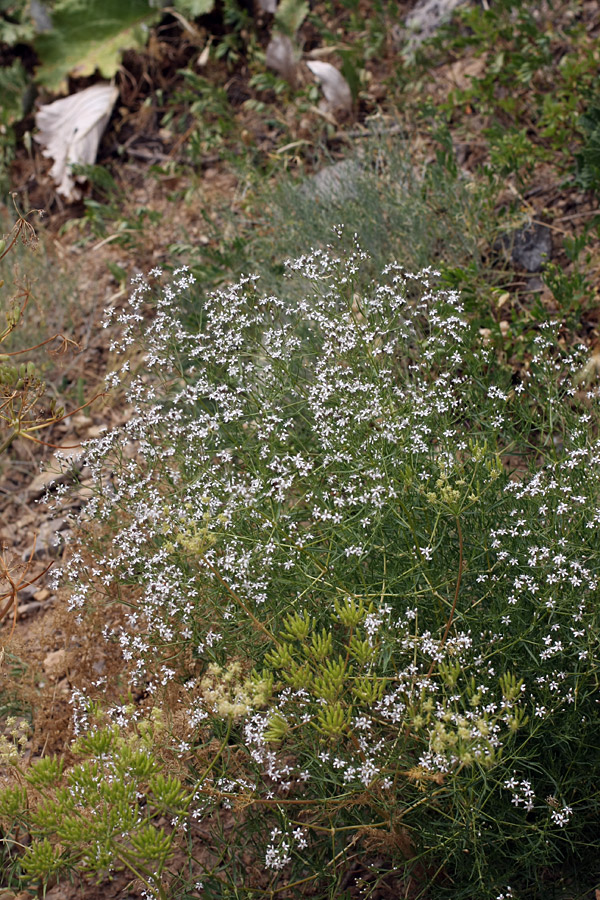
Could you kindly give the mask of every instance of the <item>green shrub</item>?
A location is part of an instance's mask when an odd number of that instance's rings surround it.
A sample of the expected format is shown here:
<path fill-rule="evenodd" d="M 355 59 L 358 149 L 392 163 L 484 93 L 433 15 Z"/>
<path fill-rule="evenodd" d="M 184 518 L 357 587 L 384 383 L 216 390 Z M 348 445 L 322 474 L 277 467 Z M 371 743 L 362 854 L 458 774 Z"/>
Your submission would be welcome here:
<path fill-rule="evenodd" d="M 73 754 L 84 759 L 65 771 L 62 760 L 52 757 L 41 758 L 23 773 L 12 754 L 3 754 L 2 761 L 11 763 L 25 785 L 8 786 L 0 791 L 0 818 L 3 824 L 5 845 L 14 850 L 24 829 L 28 831 L 32 839 L 22 855 L 15 860 L 12 874 L 28 883 L 43 882 L 75 869 L 98 879 L 117 868 L 126 869 L 159 897 L 166 897 L 161 882 L 164 866 L 173 853 L 174 836 L 191 800 L 178 777 L 172 774 L 165 776 L 156 755 L 156 733 L 161 731 L 160 716 L 156 710 L 152 717 L 138 721 L 135 728 L 122 735 L 117 724 L 90 719 L 91 727 L 72 745 Z M 153 820 L 158 813 L 168 815 L 170 824 L 167 830 Z"/>
<path fill-rule="evenodd" d="M 197 302 L 191 273 L 180 269 L 159 289 L 160 271 L 137 281 L 128 307 L 119 315 L 121 366 L 108 383 L 127 386 L 132 420 L 87 445 L 86 460 L 96 484 L 65 574 L 73 586 L 71 607 L 84 625 L 89 612 L 107 606 L 106 638 L 120 643 L 132 687 L 166 709 L 174 753 L 189 761 L 189 822 L 203 821 L 214 855 L 202 878 L 208 897 L 251 896 L 289 890 L 321 897 L 342 896 L 342 884 L 361 883 L 369 892 L 392 870 L 431 898 L 541 898 L 560 883 L 574 895 L 598 883 L 596 840 L 600 802 L 597 754 L 599 454 L 596 389 L 578 393 L 583 349 L 565 350 L 558 323 L 539 325 L 534 354 L 514 373 L 466 320 L 458 293 L 438 289 L 432 270 L 413 275 L 392 263 L 372 282 L 370 261 L 358 247 L 346 257 L 318 249 L 288 264 L 290 291 L 262 297 L 252 277 Z M 38 853 L 53 868 L 58 846 L 72 858 L 72 838 L 48 827 Z M 135 710 L 108 709 L 110 719 L 135 728 Z M 89 765 L 115 765 L 113 750 L 93 750 Z M 144 347 L 144 366 L 131 374 L 132 348 Z M 168 896 L 186 896 L 179 867 Z M 103 790 L 97 768 L 93 790 Z M 78 746 L 87 732 L 84 713 Z"/>

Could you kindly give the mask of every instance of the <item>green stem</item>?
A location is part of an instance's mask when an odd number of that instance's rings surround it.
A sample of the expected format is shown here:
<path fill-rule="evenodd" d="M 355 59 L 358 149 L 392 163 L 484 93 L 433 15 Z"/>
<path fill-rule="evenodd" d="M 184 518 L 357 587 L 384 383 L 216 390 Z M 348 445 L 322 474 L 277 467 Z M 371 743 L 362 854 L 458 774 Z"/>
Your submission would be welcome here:
<path fill-rule="evenodd" d="M 15 430 L 12 434 L 10 434 L 6 440 L 0 445 L 0 455 L 8 449 L 19 434 L 19 430 Z"/>
<path fill-rule="evenodd" d="M 117 857 L 133 875 L 145 884 L 148 889 L 152 892 L 156 889 L 154 886 L 150 884 L 148 880 L 139 872 L 135 868 L 128 860 L 124 854 L 124 850 L 116 854 Z M 161 885 L 156 886 L 160 900 L 168 900 L 168 897 Z"/>

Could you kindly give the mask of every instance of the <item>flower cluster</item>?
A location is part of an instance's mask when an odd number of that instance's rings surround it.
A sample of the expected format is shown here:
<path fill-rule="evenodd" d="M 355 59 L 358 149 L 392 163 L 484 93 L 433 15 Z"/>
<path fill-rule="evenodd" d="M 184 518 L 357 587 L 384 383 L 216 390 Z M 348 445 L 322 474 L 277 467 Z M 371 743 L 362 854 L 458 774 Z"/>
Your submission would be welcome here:
<path fill-rule="evenodd" d="M 288 262 L 289 295 L 263 297 L 253 276 L 198 301 L 190 272 L 178 269 L 162 288 L 160 271 L 137 281 L 127 308 L 111 316 L 120 366 L 108 383 L 125 388 L 131 414 L 125 423 L 86 445 L 84 463 L 95 486 L 64 571 L 76 617 L 103 603 L 124 608 L 106 627 L 106 638 L 119 644 L 132 686 L 152 697 L 169 696 L 189 754 L 215 738 L 237 744 L 236 772 L 214 769 L 196 798 L 195 818 L 215 814 L 215 804 L 256 806 L 267 868 L 289 874 L 300 849 L 318 851 L 323 832 L 334 833 L 337 851 L 356 834 L 391 831 L 386 847 L 402 847 L 403 859 L 427 852 L 450 872 L 514 866 L 502 838 L 489 836 L 505 818 L 515 830 L 550 820 L 535 861 L 550 860 L 560 833 L 569 833 L 571 845 L 584 848 L 599 796 L 572 775 L 590 764 L 597 670 L 600 461 L 595 398 L 577 396 L 574 381 L 582 350 L 564 351 L 554 325 L 540 325 L 528 363 L 516 372 L 500 361 L 468 322 L 458 293 L 440 288 L 431 269 L 413 275 L 392 263 L 374 284 L 365 254 L 358 248 L 342 259 L 329 247 Z M 301 803 L 318 804 L 324 819 L 310 818 L 308 849 L 293 839 Z M 565 799 L 550 811 L 534 801 L 532 782 L 539 793 Z M 463 852 L 466 833 L 473 835 L 468 860 Z M 263 810 L 278 810 L 276 827 Z M 401 821 L 412 837 L 400 840 Z"/>

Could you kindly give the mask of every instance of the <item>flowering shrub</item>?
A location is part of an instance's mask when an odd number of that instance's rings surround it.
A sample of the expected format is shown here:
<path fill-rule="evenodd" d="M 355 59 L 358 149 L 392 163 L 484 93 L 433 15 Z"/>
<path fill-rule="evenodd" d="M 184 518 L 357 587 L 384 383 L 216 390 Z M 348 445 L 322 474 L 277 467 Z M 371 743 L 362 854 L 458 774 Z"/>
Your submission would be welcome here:
<path fill-rule="evenodd" d="M 392 870 L 430 897 L 543 897 L 551 880 L 577 876 L 586 889 L 593 887 L 598 813 L 598 574 L 600 505 L 596 391 L 576 391 L 582 349 L 566 350 L 557 324 L 539 326 L 532 357 L 516 372 L 500 361 L 465 317 L 458 294 L 437 288 L 434 271 L 412 275 L 392 263 L 375 285 L 368 279 L 369 261 L 358 247 L 344 258 L 319 250 L 288 263 L 289 278 L 305 284 L 285 297 L 262 297 L 252 277 L 196 303 L 192 275 L 181 269 L 160 289 L 161 271 L 137 280 L 113 348 L 122 360 L 108 382 L 126 387 L 133 414 L 127 424 L 87 444 L 86 461 L 96 485 L 66 567 L 73 613 L 84 623 L 89 610 L 107 605 L 106 639 L 120 645 L 131 688 L 164 708 L 175 752 L 190 765 L 186 833 L 205 822 L 215 854 L 202 879 L 206 896 L 262 896 L 266 890 L 342 897 L 343 885 L 361 884 L 368 893 Z M 106 710 L 125 729 L 143 716 L 141 705 Z M 82 734 L 97 727 L 83 715 Z"/>

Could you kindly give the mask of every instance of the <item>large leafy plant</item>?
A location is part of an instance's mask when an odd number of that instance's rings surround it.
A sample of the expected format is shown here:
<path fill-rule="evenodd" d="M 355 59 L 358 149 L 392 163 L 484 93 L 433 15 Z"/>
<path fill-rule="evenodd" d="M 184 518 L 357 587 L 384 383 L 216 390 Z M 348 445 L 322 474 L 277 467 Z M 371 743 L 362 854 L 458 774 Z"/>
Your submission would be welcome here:
<path fill-rule="evenodd" d="M 37 72 L 37 80 L 50 90 L 59 90 L 64 87 L 68 74 L 80 77 L 91 75 L 97 70 L 107 78 L 112 77 L 119 67 L 122 51 L 126 49 L 143 47 L 147 39 L 147 27 L 159 17 L 161 11 L 150 6 L 148 0 L 59 0 L 52 12 L 52 28 L 36 36 L 34 46 L 41 62 Z"/>
<path fill-rule="evenodd" d="M 65 89 L 67 76 L 85 77 L 97 71 L 109 79 L 117 72 L 123 50 L 143 47 L 147 40 L 148 28 L 160 18 L 167 4 L 150 0 L 57 0 L 46 9 L 32 6 L 27 0 L 12 2 L 0 2 L 0 42 L 13 46 L 19 43 L 32 42 L 39 59 L 39 65 L 36 71 L 36 81 L 47 89 L 55 91 Z M 168 7 L 190 17 L 196 17 L 212 12 L 215 0 L 174 0 Z"/>

